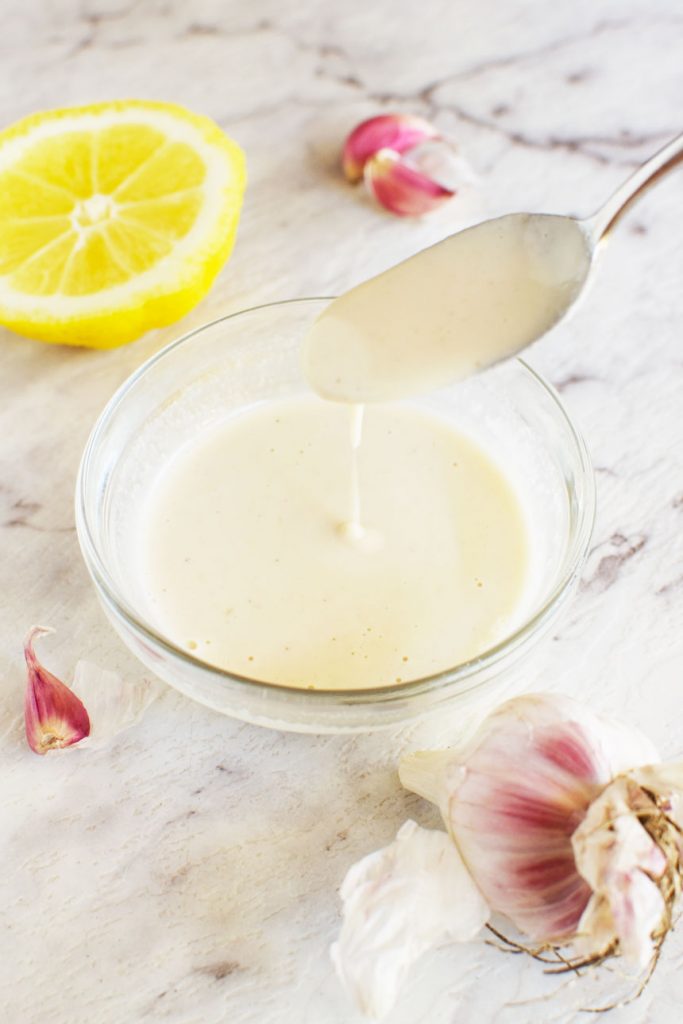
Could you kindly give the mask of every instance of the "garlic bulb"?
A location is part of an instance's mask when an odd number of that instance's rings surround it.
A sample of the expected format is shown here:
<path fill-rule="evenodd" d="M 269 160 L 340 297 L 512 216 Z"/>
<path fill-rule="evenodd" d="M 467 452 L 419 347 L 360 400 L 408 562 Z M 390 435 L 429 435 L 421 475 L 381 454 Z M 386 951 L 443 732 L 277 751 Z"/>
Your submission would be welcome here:
<path fill-rule="evenodd" d="M 429 883 L 440 904 L 426 900 L 428 926 L 423 928 L 422 901 L 416 897 L 417 886 L 429 889 L 422 875 L 405 869 L 433 835 L 411 823 L 410 832 L 399 831 L 402 843 L 400 859 L 391 846 L 352 867 L 342 888 L 344 923 L 335 954 L 336 967 L 360 1006 L 377 1014 L 392 1004 L 409 965 L 427 946 L 445 938 L 471 938 L 472 928 L 461 926 L 462 906 L 470 908 L 466 924 L 484 923 L 490 911 L 504 915 L 537 946 L 571 945 L 570 958 L 594 962 L 619 954 L 640 970 L 650 964 L 671 926 L 673 908 L 682 886 L 683 765 L 660 765 L 656 749 L 639 731 L 593 713 L 578 701 L 549 694 L 514 698 L 492 712 L 465 749 L 414 753 L 402 759 L 398 771 L 403 785 L 439 806 L 456 856 L 449 858 L 451 885 L 440 888 L 437 878 Z M 422 870 L 445 871 L 435 860 L 424 859 Z M 400 964 L 400 970 L 386 971 L 386 963 Z M 368 878 L 381 878 L 368 888 Z M 476 903 L 475 889 L 484 905 Z"/>
<path fill-rule="evenodd" d="M 575 866 L 571 837 L 593 801 L 613 778 L 631 767 L 658 761 L 657 751 L 642 734 L 596 715 L 583 705 L 566 697 L 527 696 L 505 703 L 486 719 L 468 750 L 443 754 L 418 753 L 404 758 L 398 770 L 402 784 L 438 805 L 447 827 L 491 907 L 504 914 L 534 942 L 558 942 L 574 934 L 592 891 Z"/>

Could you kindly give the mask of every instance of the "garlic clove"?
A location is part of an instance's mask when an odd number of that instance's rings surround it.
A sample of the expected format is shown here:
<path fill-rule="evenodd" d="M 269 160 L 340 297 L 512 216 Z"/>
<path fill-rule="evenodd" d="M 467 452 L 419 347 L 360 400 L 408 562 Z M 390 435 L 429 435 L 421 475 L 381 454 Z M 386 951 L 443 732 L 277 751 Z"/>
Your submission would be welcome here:
<path fill-rule="evenodd" d="M 25 726 L 28 743 L 36 753 L 45 754 L 50 750 L 67 747 L 78 743 L 83 747 L 97 748 L 105 745 L 120 732 L 136 723 L 164 688 L 160 681 L 153 679 L 124 679 L 116 673 L 84 660 L 77 662 L 72 688 L 67 686 L 50 673 L 38 662 L 33 649 L 33 641 L 37 636 L 55 632 L 45 627 L 33 627 L 25 641 L 25 653 L 28 669 L 28 680 L 25 703 Z"/>
<path fill-rule="evenodd" d="M 455 191 L 439 183 L 409 163 L 394 151 L 388 148 L 380 150 L 366 162 L 364 169 L 364 178 L 367 188 L 376 200 L 387 210 L 399 216 L 419 216 L 431 212 L 453 197 Z"/>
<path fill-rule="evenodd" d="M 373 117 L 359 124 L 348 136 L 344 145 L 342 155 L 342 166 L 346 178 L 353 183 L 360 181 L 367 161 L 382 149 L 389 149 L 398 154 L 403 154 L 426 140 L 441 138 L 435 127 L 425 120 L 413 115 L 392 114 Z"/>
<path fill-rule="evenodd" d="M 437 804 L 468 868 L 492 909 L 504 914 L 523 932 L 537 942 L 562 941 L 574 935 L 591 897 L 591 888 L 576 868 L 571 837 L 593 801 L 616 774 L 638 765 L 658 761 L 657 752 L 650 742 L 637 731 L 594 714 L 577 701 L 553 695 L 533 695 L 509 700 L 488 717 L 464 751 L 438 752 L 430 770 L 430 753 L 412 754 L 402 760 L 399 771 L 402 784 Z"/>
<path fill-rule="evenodd" d="M 43 755 L 52 750 L 68 747 L 81 741 L 90 734 L 90 719 L 85 707 L 77 695 L 45 668 L 38 660 L 34 651 L 34 641 L 36 637 L 52 633 L 52 629 L 34 625 L 29 632 L 24 643 L 24 651 L 28 674 L 24 708 L 26 737 L 29 745 L 35 753 Z"/>
<path fill-rule="evenodd" d="M 392 1007 L 400 987 L 412 964 L 423 952 L 445 940 L 465 941 L 474 937 L 488 919 L 489 909 L 449 836 L 445 832 L 423 829 L 410 819 L 400 829 L 393 843 L 355 863 L 342 883 L 343 923 L 339 939 L 332 947 L 331 954 L 338 975 L 363 1013 L 376 1019 L 383 1017 Z"/>

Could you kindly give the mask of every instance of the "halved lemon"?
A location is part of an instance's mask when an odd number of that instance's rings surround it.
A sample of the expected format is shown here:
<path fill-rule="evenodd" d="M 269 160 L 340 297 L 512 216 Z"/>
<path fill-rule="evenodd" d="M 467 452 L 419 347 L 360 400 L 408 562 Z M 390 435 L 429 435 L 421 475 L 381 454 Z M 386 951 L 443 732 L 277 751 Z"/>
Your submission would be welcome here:
<path fill-rule="evenodd" d="M 44 341 L 106 348 L 129 342 L 148 330 L 178 320 L 206 294 L 233 247 L 246 179 L 244 154 L 214 122 L 174 104 L 127 100 L 41 113 L 23 119 L 0 134 L 0 323 L 21 334 Z"/>

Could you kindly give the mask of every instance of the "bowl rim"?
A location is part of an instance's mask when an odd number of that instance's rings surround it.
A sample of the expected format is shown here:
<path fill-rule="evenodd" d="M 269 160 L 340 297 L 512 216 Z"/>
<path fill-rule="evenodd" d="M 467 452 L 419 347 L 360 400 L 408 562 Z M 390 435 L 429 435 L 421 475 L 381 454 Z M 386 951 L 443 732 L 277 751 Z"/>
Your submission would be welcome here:
<path fill-rule="evenodd" d="M 595 519 L 596 495 L 594 471 L 584 438 L 570 417 L 555 387 L 523 359 L 516 357 L 509 361 L 519 365 L 550 398 L 576 452 L 578 471 L 585 489 L 584 500 L 579 505 L 571 546 L 564 560 L 564 570 L 547 598 L 511 633 L 476 657 L 428 676 L 400 683 L 353 689 L 314 689 L 270 682 L 211 665 L 176 645 L 143 619 L 119 593 L 93 538 L 86 501 L 86 487 L 92 462 L 102 433 L 135 385 L 163 359 L 204 331 L 247 314 L 289 305 L 332 301 L 331 296 L 309 296 L 274 301 L 247 307 L 204 323 L 165 345 L 134 370 L 109 398 L 93 425 L 80 460 L 75 489 L 76 531 L 83 559 L 100 597 L 134 632 L 193 670 L 249 692 L 258 692 L 310 707 L 313 701 L 322 707 L 337 705 L 387 704 L 414 696 L 445 690 L 460 690 L 460 685 L 483 671 L 495 668 L 512 655 L 520 652 L 562 604 L 586 558 Z M 465 693 L 473 687 L 461 687 Z"/>

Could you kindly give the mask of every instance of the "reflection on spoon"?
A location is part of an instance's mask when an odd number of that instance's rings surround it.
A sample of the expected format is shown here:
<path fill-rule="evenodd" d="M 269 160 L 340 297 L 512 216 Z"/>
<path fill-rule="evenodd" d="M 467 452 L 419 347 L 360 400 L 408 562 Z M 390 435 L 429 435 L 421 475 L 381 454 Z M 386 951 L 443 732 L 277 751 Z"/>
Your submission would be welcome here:
<path fill-rule="evenodd" d="M 449 237 L 335 299 L 320 316 L 304 341 L 304 369 L 313 389 L 326 399 L 356 403 L 405 397 L 451 383 L 512 356 L 552 328 L 572 307 L 586 283 L 596 246 L 633 200 L 683 158 L 683 135 L 676 138 L 631 176 L 594 217 L 583 222 L 567 216 L 520 213 L 486 221 Z"/>

